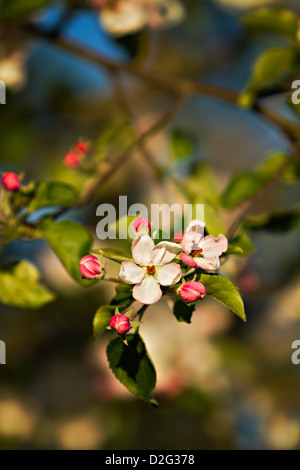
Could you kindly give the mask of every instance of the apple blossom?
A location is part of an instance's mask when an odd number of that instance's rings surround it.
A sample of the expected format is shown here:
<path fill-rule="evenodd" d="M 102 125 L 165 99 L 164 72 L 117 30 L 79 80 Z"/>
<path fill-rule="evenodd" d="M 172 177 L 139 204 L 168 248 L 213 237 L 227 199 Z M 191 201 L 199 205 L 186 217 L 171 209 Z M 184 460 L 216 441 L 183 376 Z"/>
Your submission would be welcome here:
<path fill-rule="evenodd" d="M 180 296 L 182 300 L 188 303 L 198 301 L 196 300 L 202 299 L 205 297 L 206 293 L 206 289 L 204 285 L 200 282 L 197 282 L 192 281 L 185 283 L 180 289 Z"/>
<path fill-rule="evenodd" d="M 111 328 L 116 329 L 117 334 L 119 335 L 123 335 L 127 333 L 132 327 L 129 319 L 127 315 L 123 314 L 115 314 L 111 319 L 109 323 L 111 327 Z"/>
<path fill-rule="evenodd" d="M 179 282 L 182 276 L 182 272 L 180 266 L 176 262 L 170 263 L 180 250 L 179 245 L 171 242 L 160 242 L 155 246 L 153 241 L 149 235 L 141 234 L 134 239 L 132 246 L 132 253 L 135 263 L 128 261 L 124 261 L 121 266 L 119 276 L 122 281 L 128 284 L 135 284 L 133 291 L 133 298 L 144 304 L 152 304 L 156 302 L 161 298 L 162 294 L 160 286 L 170 286 Z"/>
<path fill-rule="evenodd" d="M 16 173 L 10 172 L 6 172 L 8 173 L 4 173 L 1 179 L 1 182 L 4 188 L 8 191 L 12 192 L 16 192 L 20 189 L 21 185 L 21 183 L 19 177 Z"/>
<path fill-rule="evenodd" d="M 225 235 L 221 234 L 216 237 L 209 235 L 203 238 L 205 223 L 196 219 L 190 223 L 183 237 L 181 244 L 183 251 L 180 255 L 180 258 L 183 263 L 192 268 L 200 268 L 209 271 L 214 271 L 219 268 L 220 264 L 219 256 L 228 249 L 228 241 Z"/>
<path fill-rule="evenodd" d="M 80 273 L 83 279 L 94 279 L 100 276 L 101 274 L 101 265 L 99 261 L 97 256 L 93 255 L 87 255 L 82 258 L 79 263 Z"/>

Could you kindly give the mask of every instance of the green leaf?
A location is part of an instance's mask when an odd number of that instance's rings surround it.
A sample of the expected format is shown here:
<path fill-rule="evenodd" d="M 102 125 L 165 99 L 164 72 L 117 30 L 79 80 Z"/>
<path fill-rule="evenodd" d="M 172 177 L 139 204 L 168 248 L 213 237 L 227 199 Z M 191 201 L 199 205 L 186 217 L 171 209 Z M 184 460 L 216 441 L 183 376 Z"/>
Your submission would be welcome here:
<path fill-rule="evenodd" d="M 39 278 L 39 273 L 36 267 L 32 264 L 26 261 L 21 261 L 10 271 L 0 271 L 0 301 L 7 305 L 22 308 L 30 308 L 35 309 L 43 307 L 46 304 L 55 300 L 55 296 L 45 287 L 38 282 Z"/>
<path fill-rule="evenodd" d="M 43 182 L 39 183 L 37 191 L 34 198 L 31 201 L 29 205 L 29 210 L 32 212 L 39 209 L 43 207 L 52 206 L 59 206 L 70 207 L 74 205 L 78 200 L 79 194 L 78 190 L 74 187 L 68 184 L 59 182 Z"/>
<path fill-rule="evenodd" d="M 237 206 L 257 193 L 257 192 L 265 182 L 265 178 L 261 176 L 254 172 L 244 172 L 238 174 L 234 176 L 228 186 L 224 192 L 221 197 L 221 201 L 224 208 L 229 209 L 233 208 Z"/>
<path fill-rule="evenodd" d="M 254 249 L 254 247 L 249 238 L 246 234 L 242 234 L 233 238 L 229 244 L 228 249 L 225 254 L 225 256 L 231 255 L 232 254 L 245 256 L 250 254 Z"/>
<path fill-rule="evenodd" d="M 276 48 L 269 49 L 261 54 L 258 58 L 254 66 L 252 76 L 250 80 L 250 87 L 256 89 L 261 89 L 273 84 L 276 80 L 280 78 L 288 71 L 292 64 L 294 57 L 293 52 L 287 48 L 280 47 Z"/>
<path fill-rule="evenodd" d="M 173 313 L 176 318 L 179 322 L 182 322 L 191 323 L 191 318 L 193 313 L 195 309 L 195 304 L 188 305 L 180 299 L 177 299 L 174 304 L 173 311 Z"/>
<path fill-rule="evenodd" d="M 121 337 L 117 337 L 110 342 L 107 347 L 107 358 L 111 369 L 118 380 L 132 393 L 138 398 L 143 400 L 148 403 L 153 403 L 151 396 L 151 392 L 154 390 L 156 382 L 156 373 L 153 365 L 149 357 L 144 343 L 141 337 L 137 334 L 132 334 L 126 335 L 128 346 L 124 344 Z"/>
<path fill-rule="evenodd" d="M 99 308 L 96 313 L 93 322 L 93 328 L 94 338 L 96 339 L 99 335 L 103 333 L 105 329 L 109 324 L 110 319 L 114 316 L 115 312 L 115 307 L 110 305 L 104 305 Z"/>
<path fill-rule="evenodd" d="M 246 317 L 242 298 L 238 289 L 229 279 L 223 276 L 216 274 L 202 274 L 200 278 L 200 282 L 204 284 L 206 288 L 206 294 L 221 303 L 228 308 L 233 312 L 239 316 L 243 321 L 246 321 Z"/>
<path fill-rule="evenodd" d="M 0 0 L 0 20 L 14 18 L 14 17 L 32 13 L 36 10 L 45 6 L 50 3 L 50 0 Z"/>
<path fill-rule="evenodd" d="M 285 163 L 289 160 L 289 164 L 284 171 L 280 178 L 283 181 L 290 182 L 296 181 L 299 177 L 299 167 L 296 162 L 292 161 L 291 157 L 288 153 L 280 152 L 271 155 L 264 161 L 258 170 L 258 174 L 263 177 L 265 181 L 271 178 L 278 173 Z"/>
<path fill-rule="evenodd" d="M 121 263 L 124 261 L 133 261 L 133 258 L 129 255 L 118 250 L 110 249 L 104 249 L 106 248 L 102 249 L 91 250 L 91 252 L 104 257 L 111 260 Z"/>
<path fill-rule="evenodd" d="M 45 240 L 55 253 L 74 280 L 84 286 L 91 286 L 96 281 L 85 280 L 81 279 L 79 268 L 79 263 L 80 259 L 91 251 L 92 240 L 85 228 L 76 222 L 68 220 L 65 220 L 55 223 L 52 219 L 48 218 L 42 221 L 39 227 Z"/>
<path fill-rule="evenodd" d="M 288 10 L 278 9 L 262 8 L 252 11 L 245 15 L 242 19 L 243 23 L 248 27 L 272 32 L 286 36 L 290 38 L 295 38 L 298 28 L 298 20 L 296 15 L 292 12 Z"/>
<path fill-rule="evenodd" d="M 241 106 L 248 107 L 252 107 L 256 99 L 257 92 L 273 85 L 286 74 L 289 72 L 293 64 L 295 57 L 294 52 L 290 49 L 282 47 L 269 49 L 260 54 L 253 67 L 252 73 L 246 89 L 241 93 L 238 101 Z"/>
<path fill-rule="evenodd" d="M 112 300 L 110 304 L 116 307 L 117 307 L 121 310 L 123 310 L 127 308 L 131 305 L 134 300 L 132 296 L 132 291 L 133 287 L 129 285 L 124 284 L 120 284 L 116 286 L 116 294 Z"/>
<path fill-rule="evenodd" d="M 194 144 L 190 138 L 183 132 L 180 130 L 174 130 L 171 136 L 171 143 L 172 153 L 176 159 L 180 159 L 185 158 L 192 155 L 194 151 Z"/>

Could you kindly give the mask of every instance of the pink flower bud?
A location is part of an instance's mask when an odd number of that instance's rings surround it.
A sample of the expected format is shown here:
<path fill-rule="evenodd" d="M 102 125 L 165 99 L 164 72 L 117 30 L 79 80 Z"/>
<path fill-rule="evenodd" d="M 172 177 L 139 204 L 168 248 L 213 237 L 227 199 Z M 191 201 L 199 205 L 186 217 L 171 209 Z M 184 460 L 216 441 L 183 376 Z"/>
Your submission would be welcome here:
<path fill-rule="evenodd" d="M 135 232 L 143 231 L 148 232 L 152 231 L 151 230 L 151 225 L 149 221 L 145 218 L 141 216 L 134 220 L 133 228 L 134 227 Z"/>
<path fill-rule="evenodd" d="M 182 242 L 183 238 L 183 234 L 181 233 L 175 233 L 174 237 L 174 241 L 180 243 Z"/>
<path fill-rule="evenodd" d="M 86 154 L 89 150 L 89 144 L 86 142 L 82 141 L 78 141 L 75 146 L 76 151 L 80 152 L 81 153 Z"/>
<path fill-rule="evenodd" d="M 69 151 L 65 156 L 63 162 L 66 167 L 71 168 L 76 168 L 80 165 L 81 161 L 81 158 L 79 154 L 74 151 Z"/>
<path fill-rule="evenodd" d="M 110 322 L 110 326 L 115 329 L 118 335 L 123 335 L 127 333 L 132 327 L 129 319 L 127 315 L 123 314 L 119 315 L 115 315 L 111 318 Z"/>
<path fill-rule="evenodd" d="M 80 269 L 80 273 L 83 279 L 93 279 L 97 277 L 101 274 L 101 265 L 96 255 L 87 255 L 80 260 L 79 265 Z"/>
<path fill-rule="evenodd" d="M 189 303 L 194 302 L 205 297 L 206 293 L 206 289 L 204 285 L 202 283 L 198 282 L 190 281 L 183 285 L 180 289 L 180 296 L 183 301 Z"/>
<path fill-rule="evenodd" d="M 21 184 L 19 177 L 16 173 L 10 172 L 4 173 L 1 179 L 1 182 L 4 188 L 9 191 L 13 192 L 17 192 L 20 188 Z"/>

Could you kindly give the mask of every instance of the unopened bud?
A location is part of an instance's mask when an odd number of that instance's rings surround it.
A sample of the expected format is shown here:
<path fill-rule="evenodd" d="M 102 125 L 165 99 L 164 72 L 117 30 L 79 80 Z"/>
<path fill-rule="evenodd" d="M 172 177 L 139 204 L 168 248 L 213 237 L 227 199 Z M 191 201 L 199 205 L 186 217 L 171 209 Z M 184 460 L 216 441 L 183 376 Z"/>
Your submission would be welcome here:
<path fill-rule="evenodd" d="M 101 265 L 99 261 L 97 256 L 93 255 L 87 255 L 80 260 L 79 265 L 80 269 L 80 273 L 83 279 L 94 279 L 101 275 Z"/>
<path fill-rule="evenodd" d="M 190 281 L 183 285 L 180 289 L 180 296 L 183 301 L 189 303 L 194 302 L 205 297 L 206 293 L 206 289 L 204 285 L 200 282 Z"/>
<path fill-rule="evenodd" d="M 90 147 L 88 143 L 84 141 L 79 141 L 76 143 L 75 150 L 79 152 L 85 154 L 88 152 Z"/>
<path fill-rule="evenodd" d="M 20 189 L 21 183 L 19 177 L 16 173 L 10 172 L 4 173 L 1 179 L 1 182 L 4 188 L 8 191 L 12 192 L 16 192 Z"/>
<path fill-rule="evenodd" d="M 78 153 L 74 151 L 69 151 L 65 156 L 63 162 L 66 167 L 75 169 L 76 168 L 80 165 L 82 159 Z"/>
<path fill-rule="evenodd" d="M 123 335 L 127 333 L 132 327 L 129 319 L 127 315 L 123 314 L 119 315 L 115 315 L 111 318 L 110 323 L 110 325 L 114 330 L 115 328 L 118 335 Z"/>
<path fill-rule="evenodd" d="M 151 231 L 151 225 L 149 221 L 144 217 L 141 216 L 134 220 L 133 226 L 136 233 L 137 232 L 145 232 L 147 233 Z"/>

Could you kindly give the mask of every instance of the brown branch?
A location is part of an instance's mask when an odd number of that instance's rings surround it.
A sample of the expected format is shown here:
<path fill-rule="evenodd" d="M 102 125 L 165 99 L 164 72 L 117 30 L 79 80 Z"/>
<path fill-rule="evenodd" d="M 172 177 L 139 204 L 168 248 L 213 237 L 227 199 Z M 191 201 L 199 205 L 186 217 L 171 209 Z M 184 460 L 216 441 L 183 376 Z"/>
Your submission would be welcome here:
<path fill-rule="evenodd" d="M 128 159 L 131 155 L 133 150 L 139 146 L 144 144 L 149 138 L 157 133 L 161 130 L 176 116 L 179 111 L 186 103 L 190 96 L 186 94 L 178 96 L 167 111 L 147 130 L 138 136 L 129 146 L 110 162 L 106 164 L 106 168 L 104 172 L 101 171 L 101 166 L 98 168 L 99 176 L 93 183 L 86 193 L 77 204 L 77 206 L 82 206 L 91 201 L 101 188 Z"/>

